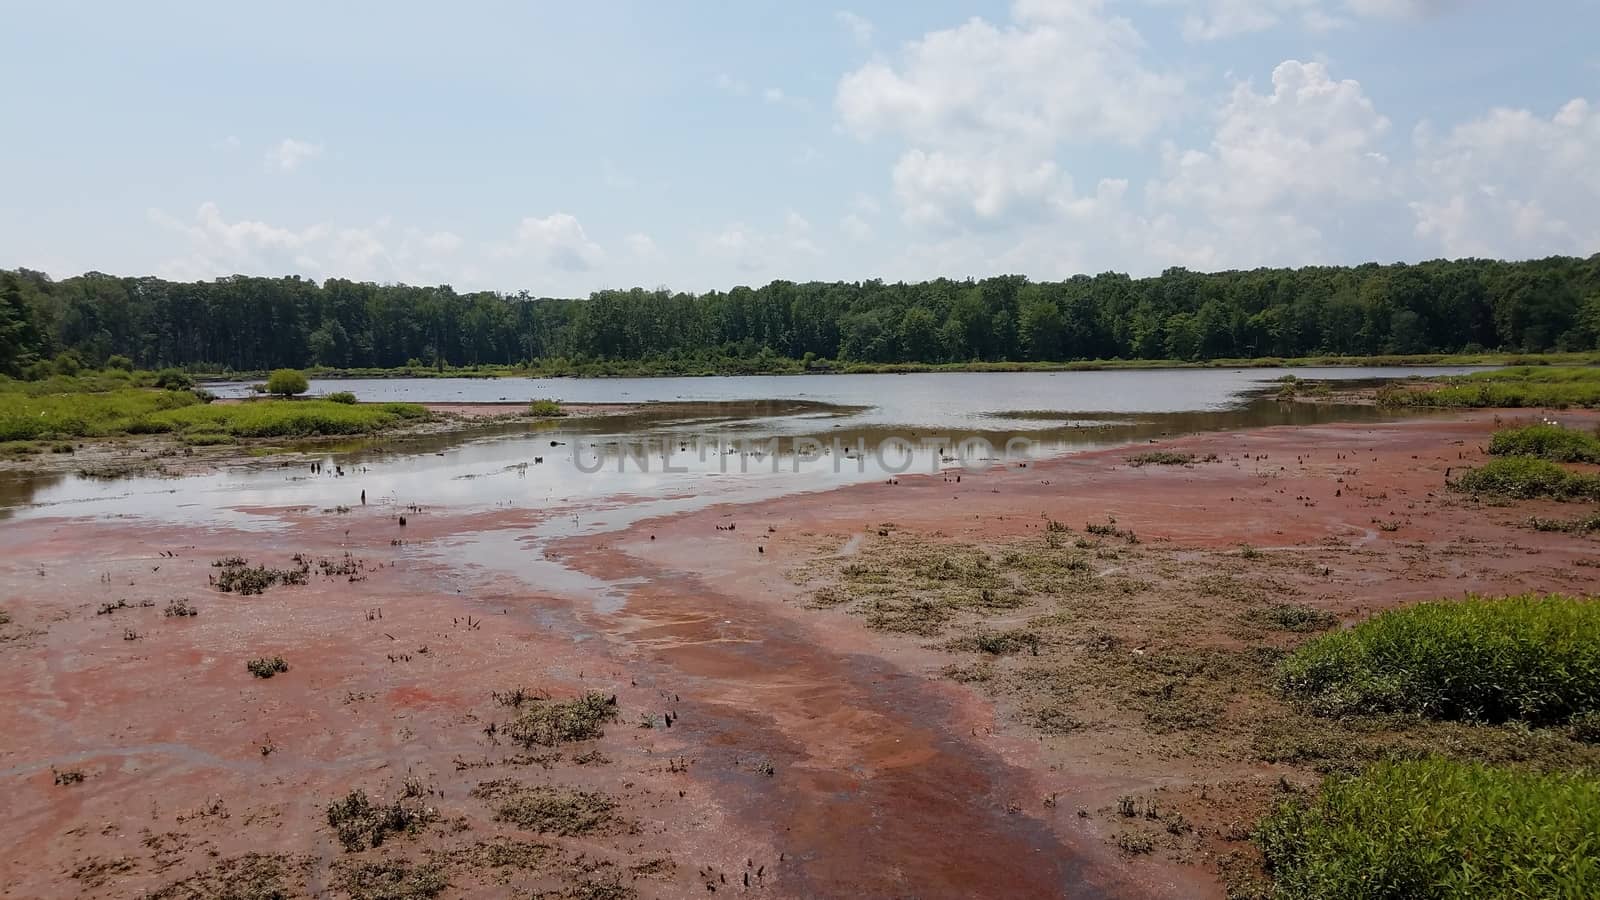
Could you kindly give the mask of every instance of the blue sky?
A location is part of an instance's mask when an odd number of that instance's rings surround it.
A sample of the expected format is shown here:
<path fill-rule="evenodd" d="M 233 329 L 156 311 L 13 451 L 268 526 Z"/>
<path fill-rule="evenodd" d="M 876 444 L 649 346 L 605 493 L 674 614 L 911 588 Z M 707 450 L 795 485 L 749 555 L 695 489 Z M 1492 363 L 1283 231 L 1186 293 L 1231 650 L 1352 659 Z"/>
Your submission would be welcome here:
<path fill-rule="evenodd" d="M 191 279 L 235 273 L 334 276 L 564 295 L 638 285 L 700 290 L 773 280 L 958 277 L 1017 272 L 1044 279 L 1111 270 L 1150 274 L 1174 264 L 1202 268 L 1600 252 L 1600 0 L 1020 0 L 1011 3 L 853 2 L 843 5 L 730 2 L 456 3 L 8 3 L 0 88 L 8 123 L 0 147 L 0 266 L 27 266 L 63 276 L 90 269 Z"/>

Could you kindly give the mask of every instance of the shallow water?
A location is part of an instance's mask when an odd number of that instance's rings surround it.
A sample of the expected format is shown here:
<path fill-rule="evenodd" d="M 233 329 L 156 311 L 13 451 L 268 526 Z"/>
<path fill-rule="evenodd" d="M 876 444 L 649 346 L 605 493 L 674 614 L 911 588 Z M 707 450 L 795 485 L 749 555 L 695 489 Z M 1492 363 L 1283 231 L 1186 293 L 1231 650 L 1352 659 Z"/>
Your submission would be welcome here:
<path fill-rule="evenodd" d="M 314 391 L 354 388 L 363 399 L 490 400 L 554 394 L 576 402 L 655 402 L 638 413 L 595 419 L 486 426 L 471 433 L 398 440 L 378 438 L 314 451 L 325 472 L 312 474 L 307 456 L 292 456 L 178 478 L 144 476 L 111 480 L 62 475 L 0 479 L 0 517 L 128 517 L 171 522 L 228 524 L 269 529 L 281 526 L 273 508 L 358 506 L 364 489 L 370 504 L 571 512 L 571 530 L 594 527 L 627 500 L 629 520 L 646 513 L 639 501 L 668 510 L 719 502 L 752 500 L 910 474 L 974 468 L 1188 433 L 1272 425 L 1377 420 L 1389 415 L 1371 407 L 1285 404 L 1260 396 L 1286 371 L 1198 369 L 1047 373 L 1001 373 L 645 379 L 317 381 Z M 1340 369 L 1293 371 L 1297 377 L 1365 380 L 1462 370 Z"/>

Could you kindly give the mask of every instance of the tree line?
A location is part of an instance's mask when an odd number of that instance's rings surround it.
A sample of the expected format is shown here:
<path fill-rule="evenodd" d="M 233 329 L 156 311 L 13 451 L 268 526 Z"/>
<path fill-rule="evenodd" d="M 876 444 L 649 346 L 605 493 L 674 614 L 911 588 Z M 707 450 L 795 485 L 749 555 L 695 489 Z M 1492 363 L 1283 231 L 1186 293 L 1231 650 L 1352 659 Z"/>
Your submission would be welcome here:
<path fill-rule="evenodd" d="M 548 369 L 599 361 L 742 360 L 798 359 L 880 363 L 1233 358 L 1595 349 L 1600 340 L 1600 255 L 1513 262 L 1471 259 L 1422 263 L 1196 273 L 1179 267 L 1145 279 L 1113 273 L 1042 282 L 1015 275 L 967 280 L 774 283 L 696 294 L 657 289 L 602 290 L 582 300 L 353 281 L 234 276 L 198 283 L 91 273 L 58 280 L 28 269 L 0 270 L 0 372 L 17 377 L 65 353 L 92 367 L 122 355 L 143 369 L 176 366 L 209 371 L 259 371 L 279 367 L 393 368 L 406 366 L 537 365 Z"/>

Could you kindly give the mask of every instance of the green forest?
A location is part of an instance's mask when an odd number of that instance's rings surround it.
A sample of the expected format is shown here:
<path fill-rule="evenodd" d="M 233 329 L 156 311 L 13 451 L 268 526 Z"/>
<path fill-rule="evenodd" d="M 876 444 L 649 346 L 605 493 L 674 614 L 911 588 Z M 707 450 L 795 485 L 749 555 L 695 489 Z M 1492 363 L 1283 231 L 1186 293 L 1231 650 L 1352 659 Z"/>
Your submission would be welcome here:
<path fill-rule="evenodd" d="M 696 294 L 657 289 L 605 290 L 579 300 L 358 282 L 236 276 L 192 283 L 94 273 L 57 280 L 28 269 L 0 270 L 0 374 L 36 377 L 58 361 L 97 367 L 111 362 L 151 369 L 173 366 L 208 372 L 259 371 L 275 367 L 377 368 L 512 365 L 559 371 L 607 361 L 650 363 L 793 360 L 874 363 L 1060 362 L 1074 360 L 1203 360 L 1302 356 L 1593 350 L 1600 341 L 1600 260 L 1600 255 L 1517 262 L 1479 260 L 1199 273 L 1177 268 L 1147 279 L 1112 273 L 1042 283 L 1020 276 L 918 282 L 787 282 Z"/>

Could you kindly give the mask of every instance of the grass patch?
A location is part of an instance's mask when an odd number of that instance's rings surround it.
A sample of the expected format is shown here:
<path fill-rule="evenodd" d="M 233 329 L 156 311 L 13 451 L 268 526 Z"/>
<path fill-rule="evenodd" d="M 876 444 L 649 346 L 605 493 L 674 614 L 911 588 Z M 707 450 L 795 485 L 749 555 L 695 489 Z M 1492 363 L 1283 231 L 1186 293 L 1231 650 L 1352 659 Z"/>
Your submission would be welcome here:
<path fill-rule="evenodd" d="M 246 595 L 262 594 L 268 588 L 277 584 L 294 585 L 306 585 L 309 574 L 309 566 L 303 562 L 296 569 L 275 569 L 264 566 L 249 567 L 243 559 L 232 558 L 212 564 L 222 570 L 211 578 L 218 591 Z"/>
<path fill-rule="evenodd" d="M 979 652 L 995 656 L 1000 656 L 1027 652 L 1038 656 L 1041 644 L 1041 636 L 1035 632 L 1024 629 L 1015 629 L 1004 631 L 992 631 L 985 629 L 970 635 L 956 639 L 948 645 L 948 649 Z"/>
<path fill-rule="evenodd" d="M 1560 408 L 1600 406 L 1600 367 L 1521 366 L 1463 376 L 1449 376 L 1388 386 L 1378 391 L 1377 401 L 1380 405 L 1426 407 L 1501 407 L 1505 408 L 1546 407 Z"/>
<path fill-rule="evenodd" d="M 543 785 L 525 785 L 511 781 L 504 780 L 481 783 L 472 793 L 475 798 L 489 802 L 494 807 L 496 819 L 539 833 L 571 837 L 615 831 L 621 820 L 616 814 L 617 803 L 605 794 Z"/>
<path fill-rule="evenodd" d="M 1600 886 L 1600 868 L 1595 851 L 1595 835 L 1600 834 L 1600 781 L 1580 775 L 1528 773 L 1475 764 L 1430 759 L 1379 763 L 1357 777 L 1329 780 L 1313 801 L 1287 801 L 1261 823 L 1255 834 L 1280 898 L 1388 897 L 1392 898 L 1593 897 Z"/>
<path fill-rule="evenodd" d="M 526 701 L 518 716 L 501 729 L 507 737 L 527 749 L 537 746 L 554 746 L 558 744 L 593 739 L 603 736 L 603 725 L 617 720 L 619 714 L 615 697 L 592 692 L 580 697 L 562 701 L 552 701 L 535 698 Z"/>
<path fill-rule="evenodd" d="M 283 657 L 263 658 L 249 660 L 246 664 L 247 670 L 257 678 L 269 679 L 280 673 L 285 673 L 290 669 Z"/>
<path fill-rule="evenodd" d="M 414 833 L 436 818 L 437 814 L 430 808 L 406 802 L 410 797 L 397 799 L 388 804 L 374 804 L 363 791 L 358 789 L 350 792 L 346 797 L 330 805 L 327 810 L 327 819 L 341 845 L 348 851 L 358 851 L 380 846 L 389 835 Z"/>
<path fill-rule="evenodd" d="M 1190 465 L 1196 462 L 1196 456 L 1191 453 L 1168 451 L 1150 451 L 1132 456 L 1127 458 L 1128 464 L 1134 467 L 1141 467 L 1147 465 Z"/>
<path fill-rule="evenodd" d="M 224 437 L 301 437 L 376 432 L 408 421 L 428 418 L 428 413 L 421 405 L 400 403 L 350 404 L 329 400 L 259 400 L 241 403 L 210 404 L 194 391 L 130 387 L 125 383 L 85 383 L 70 379 L 64 383 L 48 382 L 0 385 L 0 441 L 30 441 L 137 434 L 174 433 L 192 444 L 221 443 Z"/>
<path fill-rule="evenodd" d="M 1449 483 L 1451 487 L 1459 491 L 1505 496 L 1523 499 L 1546 498 L 1562 500 L 1585 499 L 1600 499 L 1600 476 L 1573 472 L 1546 460 L 1527 457 L 1505 457 L 1489 461 L 1481 467 L 1468 471 Z"/>
<path fill-rule="evenodd" d="M 1537 725 L 1560 724 L 1574 716 L 1600 708 L 1600 603 L 1559 596 L 1524 595 L 1518 597 L 1425 603 L 1380 614 L 1350 630 L 1317 638 L 1278 664 L 1278 681 L 1284 692 L 1322 715 L 1413 713 L 1435 718 L 1491 722 L 1518 720 Z"/>
<path fill-rule="evenodd" d="M 558 401 L 550 399 L 533 399 L 529 405 L 528 414 L 535 417 L 547 418 L 562 417 L 567 415 L 560 405 Z"/>
<path fill-rule="evenodd" d="M 1493 435 L 1489 448 L 1491 454 L 1505 456 L 1531 456 L 1558 462 L 1577 462 L 1600 463 L 1600 440 L 1595 434 L 1554 425 L 1541 425 L 1502 430 Z"/>
<path fill-rule="evenodd" d="M 1249 621 L 1271 629 L 1299 633 L 1308 633 L 1322 631 L 1332 627 L 1338 623 L 1338 617 L 1331 613 L 1311 607 L 1293 604 L 1276 604 L 1262 608 L 1255 608 L 1246 613 L 1246 617 Z"/>
<path fill-rule="evenodd" d="M 147 895 L 152 900 L 278 900 L 301 895 L 305 872 L 310 861 L 283 855 L 248 853 L 220 861 L 210 869 L 169 884 Z"/>
<path fill-rule="evenodd" d="M 449 879 L 442 867 L 431 864 L 421 864 L 398 858 L 388 858 L 383 860 L 341 865 L 338 870 L 337 881 L 339 888 L 353 900 L 424 900 L 440 895 L 449 885 Z"/>
<path fill-rule="evenodd" d="M 1546 532 L 1555 532 L 1577 534 L 1587 534 L 1600 530 L 1600 512 L 1574 520 L 1560 520 L 1531 517 L 1528 525 L 1537 531 Z"/>

